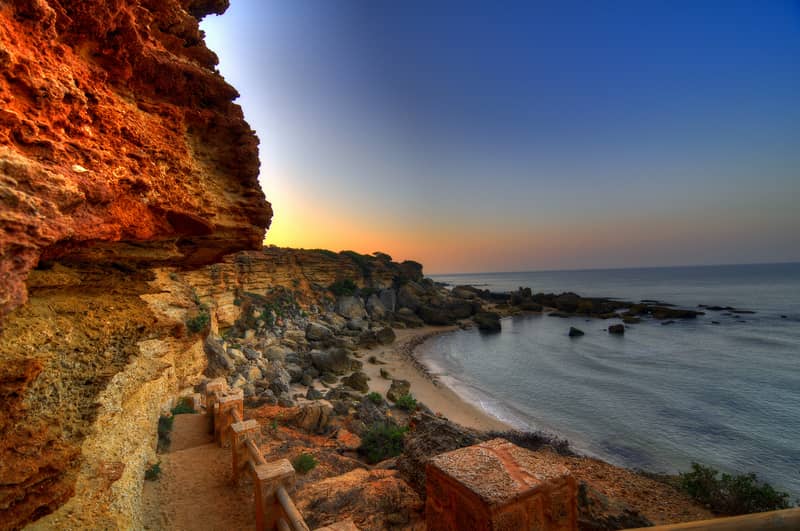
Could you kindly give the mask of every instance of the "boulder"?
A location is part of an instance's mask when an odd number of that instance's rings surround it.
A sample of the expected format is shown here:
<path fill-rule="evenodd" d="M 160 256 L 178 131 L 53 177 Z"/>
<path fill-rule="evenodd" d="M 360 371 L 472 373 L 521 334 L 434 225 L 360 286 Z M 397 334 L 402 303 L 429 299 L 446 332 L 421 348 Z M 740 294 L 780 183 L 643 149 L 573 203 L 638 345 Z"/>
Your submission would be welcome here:
<path fill-rule="evenodd" d="M 583 331 L 579 329 L 571 326 L 568 333 L 569 337 L 576 337 L 583 336 L 584 332 Z"/>
<path fill-rule="evenodd" d="M 263 357 L 272 362 L 277 361 L 284 362 L 287 354 L 288 354 L 292 351 L 284 346 L 278 345 L 272 345 L 263 350 Z"/>
<path fill-rule="evenodd" d="M 308 432 L 320 434 L 325 432 L 333 413 L 333 408 L 328 404 L 320 402 L 303 406 L 296 415 L 293 420 L 293 424 L 299 428 Z"/>
<path fill-rule="evenodd" d="M 452 299 L 446 303 L 446 307 L 451 316 L 455 319 L 465 319 L 476 313 L 476 305 L 479 309 L 480 305 L 472 301 L 464 299 Z"/>
<path fill-rule="evenodd" d="M 500 315 L 494 312 L 481 312 L 476 314 L 473 318 L 479 330 L 486 332 L 500 332 L 501 330 Z"/>
<path fill-rule="evenodd" d="M 433 325 L 451 325 L 455 323 L 455 319 L 451 312 L 445 308 L 439 307 L 435 307 L 427 305 L 422 305 L 418 310 L 419 316 L 425 323 Z"/>
<path fill-rule="evenodd" d="M 363 372 L 358 371 L 353 373 L 349 376 L 342 378 L 342 383 L 346 386 L 363 393 L 367 393 L 369 390 L 368 380 L 369 380 L 368 376 Z"/>
<path fill-rule="evenodd" d="M 371 294 L 367 300 L 366 309 L 368 313 L 370 318 L 374 320 L 381 320 L 385 319 L 387 312 L 386 306 L 383 303 L 380 298 L 377 294 Z"/>
<path fill-rule="evenodd" d="M 625 332 L 625 328 L 623 324 L 613 324 L 615 325 L 610 325 L 608 328 L 608 334 L 623 335 Z"/>
<path fill-rule="evenodd" d="M 318 390 L 313 387 L 309 387 L 306 394 L 306 399 L 311 400 L 318 400 L 323 398 L 323 394 Z"/>
<path fill-rule="evenodd" d="M 332 312 L 324 314 L 323 318 L 326 323 L 328 323 L 333 330 L 340 330 L 346 326 L 347 320 L 341 316 Z"/>
<path fill-rule="evenodd" d="M 255 365 L 247 366 L 243 372 L 243 375 L 248 382 L 254 382 L 259 380 L 263 377 L 261 369 Z"/>
<path fill-rule="evenodd" d="M 355 319 L 350 319 L 347 323 L 347 329 L 355 331 L 363 331 L 368 329 L 368 324 L 366 320 L 362 318 Z"/>
<path fill-rule="evenodd" d="M 346 319 L 360 319 L 366 317 L 366 311 L 361 298 L 354 296 L 342 296 L 337 299 L 335 306 L 336 313 Z"/>
<path fill-rule="evenodd" d="M 322 373 L 344 374 L 351 368 L 351 361 L 347 350 L 343 348 L 334 348 L 327 351 L 313 351 L 310 353 L 313 366 Z"/>
<path fill-rule="evenodd" d="M 208 360 L 208 364 L 204 375 L 214 378 L 214 377 L 227 376 L 234 368 L 234 363 L 224 349 L 222 339 L 210 333 L 204 341 L 204 351 Z"/>
<path fill-rule="evenodd" d="M 410 308 L 400 308 L 395 314 L 395 318 L 399 321 L 403 323 L 408 327 L 413 328 L 418 327 L 422 327 L 424 323 Z"/>
<path fill-rule="evenodd" d="M 378 296 L 385 309 L 390 312 L 394 312 L 396 310 L 397 300 L 397 292 L 393 289 L 384 289 L 379 292 Z"/>
<path fill-rule="evenodd" d="M 451 293 L 453 297 L 464 299 L 472 299 L 478 297 L 474 291 L 470 290 L 468 286 L 457 286 L 452 289 Z"/>
<path fill-rule="evenodd" d="M 305 336 L 307 340 L 312 341 L 324 341 L 329 339 L 332 337 L 333 333 L 329 328 L 319 323 L 313 322 L 309 322 L 306 328 L 305 332 Z"/>
<path fill-rule="evenodd" d="M 306 386 L 311 386 L 313 383 L 313 379 L 309 374 L 305 373 L 303 373 L 300 379 L 300 383 Z"/>
<path fill-rule="evenodd" d="M 361 424 L 358 431 L 362 434 L 373 424 L 378 423 L 395 424 L 394 420 L 388 415 L 389 408 L 386 403 L 376 404 L 367 397 L 363 397 L 358 404 L 356 408 L 356 414 Z"/>
<path fill-rule="evenodd" d="M 410 382 L 406 380 L 393 379 L 391 383 L 390 387 L 386 394 L 386 398 L 391 401 L 395 402 L 402 396 L 409 394 L 410 390 Z"/>
<path fill-rule="evenodd" d="M 395 341 L 396 337 L 394 330 L 390 327 L 384 327 L 379 330 L 375 333 L 377 342 L 383 345 L 387 345 L 391 344 Z"/>
<path fill-rule="evenodd" d="M 262 353 L 252 348 L 248 347 L 244 347 L 243 352 L 246 359 L 250 361 L 254 361 L 258 360 L 262 358 Z"/>
<path fill-rule="evenodd" d="M 415 282 L 408 282 L 399 289 L 397 293 L 397 304 L 401 307 L 408 308 L 415 311 L 419 309 L 423 303 L 422 300 L 425 290 L 420 285 Z"/>

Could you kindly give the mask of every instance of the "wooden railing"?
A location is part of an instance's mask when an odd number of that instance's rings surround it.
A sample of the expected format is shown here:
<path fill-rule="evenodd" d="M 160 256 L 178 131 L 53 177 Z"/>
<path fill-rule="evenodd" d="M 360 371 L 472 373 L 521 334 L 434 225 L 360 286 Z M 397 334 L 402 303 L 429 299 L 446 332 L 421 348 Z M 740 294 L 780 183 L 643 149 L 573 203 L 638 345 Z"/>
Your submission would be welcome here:
<path fill-rule="evenodd" d="M 699 531 L 703 530 L 720 531 L 795 531 L 800 530 L 800 508 L 790 509 L 750 514 L 740 516 L 719 518 L 675 524 L 669 524 L 637 529 L 652 531 Z"/>
<path fill-rule="evenodd" d="M 269 462 L 263 456 L 255 440 L 259 432 L 259 426 L 256 420 L 243 420 L 243 394 L 241 390 L 229 390 L 224 379 L 220 378 L 207 383 L 205 401 L 206 413 L 209 419 L 209 429 L 214 435 L 214 439 L 221 447 L 230 446 L 232 455 L 232 479 L 237 485 L 244 473 L 249 474 L 253 481 L 255 497 L 255 510 L 256 530 L 261 531 L 278 529 L 282 531 L 309 531 L 309 528 L 289 495 L 295 484 L 295 470 L 287 458 Z"/>

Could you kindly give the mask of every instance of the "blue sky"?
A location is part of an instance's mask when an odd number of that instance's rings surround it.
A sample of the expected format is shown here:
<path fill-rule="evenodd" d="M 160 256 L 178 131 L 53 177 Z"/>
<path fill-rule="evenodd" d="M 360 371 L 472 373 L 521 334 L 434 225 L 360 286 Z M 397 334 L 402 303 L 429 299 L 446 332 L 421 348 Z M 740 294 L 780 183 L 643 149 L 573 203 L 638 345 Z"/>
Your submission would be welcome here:
<path fill-rule="evenodd" d="M 261 138 L 262 184 L 276 212 L 266 243 L 387 253 L 423 262 L 428 273 L 756 262 L 800 260 L 800 94 L 800 5 L 796 2 L 658 2 L 654 1 L 454 2 L 307 0 L 278 1 L 234 0 L 226 15 L 203 20 L 208 45 L 220 56 L 220 71 L 240 92 L 246 118 Z"/>

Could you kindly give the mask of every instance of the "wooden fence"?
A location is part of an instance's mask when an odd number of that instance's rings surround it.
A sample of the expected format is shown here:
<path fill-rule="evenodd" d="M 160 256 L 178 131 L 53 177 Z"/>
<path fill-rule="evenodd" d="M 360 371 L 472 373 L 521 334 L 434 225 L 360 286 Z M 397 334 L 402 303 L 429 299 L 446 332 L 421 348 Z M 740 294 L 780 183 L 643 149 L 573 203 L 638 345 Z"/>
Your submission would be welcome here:
<path fill-rule="evenodd" d="M 214 439 L 221 447 L 230 446 L 232 455 L 232 478 L 235 483 L 239 482 L 243 474 L 249 474 L 253 481 L 255 498 L 255 518 L 257 531 L 273 530 L 288 531 L 311 531 L 289 495 L 295 484 L 295 472 L 291 463 L 286 459 L 267 462 L 258 447 L 256 440 L 260 428 L 256 420 L 243 420 L 243 392 L 239 389 L 230 391 L 224 379 L 220 378 L 211 381 L 206 385 L 205 401 L 206 413 L 209 419 L 209 431 L 214 433 Z"/>

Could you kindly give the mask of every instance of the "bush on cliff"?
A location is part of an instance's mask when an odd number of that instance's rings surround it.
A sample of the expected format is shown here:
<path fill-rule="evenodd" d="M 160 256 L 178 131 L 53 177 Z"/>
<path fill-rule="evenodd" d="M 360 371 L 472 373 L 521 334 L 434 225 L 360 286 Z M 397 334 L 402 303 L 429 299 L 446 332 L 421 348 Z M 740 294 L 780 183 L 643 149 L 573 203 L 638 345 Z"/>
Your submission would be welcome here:
<path fill-rule="evenodd" d="M 188 330 L 192 333 L 198 333 L 205 330 L 210 323 L 210 315 L 207 310 L 203 309 L 197 315 L 191 318 L 187 319 L 186 324 Z"/>
<path fill-rule="evenodd" d="M 719 471 L 693 462 L 691 472 L 680 474 L 680 487 L 698 502 L 707 506 L 715 513 L 723 515 L 737 515 L 784 509 L 789 508 L 789 497 L 787 493 L 775 490 L 771 485 L 759 481 L 754 473 L 733 476 L 724 473 L 718 478 Z"/>
<path fill-rule="evenodd" d="M 343 296 L 348 296 L 352 295 L 356 292 L 357 288 L 356 284 L 350 279 L 343 279 L 335 282 L 329 286 L 329 290 L 338 297 Z"/>
<path fill-rule="evenodd" d="M 316 458 L 312 455 L 307 453 L 302 453 L 293 460 L 292 463 L 295 471 L 301 474 L 305 474 L 312 470 L 317 466 L 318 462 Z"/>
<path fill-rule="evenodd" d="M 399 427 L 391 423 L 377 422 L 370 426 L 368 430 L 363 436 L 359 452 L 366 457 L 367 461 L 371 464 L 377 463 L 384 460 L 401 454 L 404 447 L 404 435 L 408 428 Z"/>

